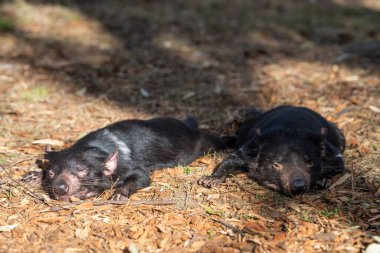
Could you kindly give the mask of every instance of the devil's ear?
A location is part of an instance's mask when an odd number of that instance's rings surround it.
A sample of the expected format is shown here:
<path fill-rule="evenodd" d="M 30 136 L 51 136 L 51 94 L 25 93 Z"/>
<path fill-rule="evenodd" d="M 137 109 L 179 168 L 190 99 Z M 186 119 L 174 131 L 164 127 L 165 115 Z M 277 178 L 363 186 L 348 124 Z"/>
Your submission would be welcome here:
<path fill-rule="evenodd" d="M 58 153 L 57 151 L 52 151 L 48 152 L 45 152 L 44 157 L 45 159 L 50 160 L 54 159 Z"/>
<path fill-rule="evenodd" d="M 108 176 L 112 175 L 115 171 L 117 167 L 118 155 L 118 150 L 116 149 L 106 160 L 104 164 L 104 173 L 107 177 Z"/>
<path fill-rule="evenodd" d="M 36 161 L 36 164 L 40 169 L 44 170 L 48 167 L 50 163 L 49 160 L 39 157 Z"/>
<path fill-rule="evenodd" d="M 345 169 L 343 156 L 341 152 L 334 146 L 328 142 L 326 142 L 326 145 L 325 156 L 322 157 L 321 164 L 321 174 L 323 177 L 330 178 L 338 174 L 344 173 L 346 169 Z"/>
<path fill-rule="evenodd" d="M 56 151 L 53 151 L 51 146 L 50 145 L 46 145 L 48 146 L 45 146 L 44 159 L 50 160 L 54 159 L 54 157 L 60 152 Z"/>
<path fill-rule="evenodd" d="M 49 165 L 51 160 L 54 159 L 59 152 L 57 151 L 52 151 L 52 149 L 50 145 L 46 145 L 48 146 L 45 146 L 45 151 L 43 155 L 39 155 L 39 156 L 36 161 L 36 165 L 43 170 L 45 170 Z"/>
<path fill-rule="evenodd" d="M 50 160 L 51 161 L 58 155 L 59 151 L 53 151 L 50 145 L 48 145 L 45 147 L 45 151 L 43 157 L 44 158 L 38 158 L 36 162 L 39 167 L 43 169 L 47 168 L 49 164 Z"/>
<path fill-rule="evenodd" d="M 334 159 L 332 158 L 336 159 L 334 158 L 342 159 L 342 155 L 340 151 L 330 143 L 328 141 L 324 140 L 320 145 L 321 151 L 321 155 L 323 158 Z"/>

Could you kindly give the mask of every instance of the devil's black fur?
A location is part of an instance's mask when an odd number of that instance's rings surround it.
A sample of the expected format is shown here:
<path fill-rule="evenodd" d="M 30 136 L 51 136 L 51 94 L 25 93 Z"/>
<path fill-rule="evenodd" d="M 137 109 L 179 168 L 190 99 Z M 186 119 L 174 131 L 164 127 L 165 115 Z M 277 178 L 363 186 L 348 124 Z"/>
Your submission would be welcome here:
<path fill-rule="evenodd" d="M 198 129 L 196 120 L 189 118 L 184 122 L 171 118 L 156 118 L 149 120 L 127 120 L 118 122 L 90 133 L 65 150 L 54 152 L 47 152 L 45 157 L 48 161 L 47 168 L 43 170 L 43 186 L 54 199 L 66 200 L 70 197 L 85 198 L 100 194 L 105 190 L 112 187 L 116 188 L 113 199 L 123 199 L 140 189 L 148 186 L 150 182 L 150 172 L 156 169 L 176 166 L 182 164 L 188 164 L 198 157 L 210 151 L 225 149 L 224 143 L 218 138 L 209 134 L 201 133 Z"/>
<path fill-rule="evenodd" d="M 231 174 L 245 172 L 253 179 L 263 185 L 288 195 L 299 194 L 321 186 L 325 187 L 328 180 L 335 175 L 341 173 L 345 170 L 342 154 L 345 148 L 345 139 L 343 134 L 333 123 L 329 122 L 316 112 L 304 107 L 282 106 L 263 113 L 256 111 L 251 111 L 248 118 L 241 126 L 237 133 L 236 150 L 232 155 L 217 166 L 211 176 L 202 178 L 197 182 L 206 187 L 215 186 L 226 179 Z"/>

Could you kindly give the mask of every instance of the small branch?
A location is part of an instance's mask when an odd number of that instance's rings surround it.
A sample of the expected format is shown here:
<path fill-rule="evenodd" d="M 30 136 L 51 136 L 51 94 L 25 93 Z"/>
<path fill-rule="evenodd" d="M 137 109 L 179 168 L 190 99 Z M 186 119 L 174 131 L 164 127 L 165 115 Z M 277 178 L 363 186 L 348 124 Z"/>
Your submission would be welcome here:
<path fill-rule="evenodd" d="M 378 215 L 377 215 L 368 220 L 368 222 L 370 222 L 374 221 L 378 219 L 380 219 L 380 214 Z"/>
<path fill-rule="evenodd" d="M 221 224 L 228 228 L 229 228 L 236 233 L 239 233 L 243 238 L 245 234 L 244 233 L 242 230 L 222 220 L 220 220 L 212 218 L 213 221 Z"/>
<path fill-rule="evenodd" d="M 124 201 L 106 200 L 102 201 L 93 201 L 94 206 L 99 206 L 111 204 L 112 205 L 172 205 L 176 203 L 175 201 L 169 200 L 149 200 L 131 201 L 128 200 Z"/>
<path fill-rule="evenodd" d="M 181 209 L 186 210 L 187 209 L 188 203 L 189 194 L 188 193 L 188 189 L 186 186 L 185 198 L 184 203 L 184 207 Z"/>

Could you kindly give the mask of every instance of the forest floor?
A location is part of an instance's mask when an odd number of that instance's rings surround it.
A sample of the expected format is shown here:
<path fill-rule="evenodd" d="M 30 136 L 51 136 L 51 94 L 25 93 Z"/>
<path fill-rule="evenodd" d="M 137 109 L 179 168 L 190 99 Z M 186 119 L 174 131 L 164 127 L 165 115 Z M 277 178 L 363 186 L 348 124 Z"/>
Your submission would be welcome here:
<path fill-rule="evenodd" d="M 0 252 L 297 252 L 362 252 L 380 245 L 380 50 L 349 43 L 364 41 L 380 41 L 380 5 L 378 1 L 325 0 L 321 1 L 242 1 L 213 0 L 201 1 L 117 1 L 19 1 L 0 1 Z M 198 117 L 202 130 L 222 135 L 234 133 L 246 110 L 253 107 L 266 109 L 283 104 L 306 106 L 317 111 L 340 127 L 345 133 L 347 146 L 344 156 L 349 173 L 338 179 L 331 189 L 289 198 L 262 187 L 242 174 L 232 178 L 218 188 L 206 189 L 196 184 L 197 179 L 210 173 L 228 152 L 213 154 L 200 158 L 188 166 L 164 169 L 153 174 L 151 186 L 131 196 L 132 204 L 118 205 L 103 202 L 112 192 L 83 202 L 64 203 L 52 200 L 37 186 L 22 185 L 19 180 L 24 173 L 38 169 L 34 162 L 44 151 L 44 146 L 51 143 L 56 150 L 68 147 L 84 134 L 118 120 L 135 118 L 146 119 L 156 116 L 184 117 L 190 115 Z M 161 200 L 169 205 L 156 203 Z"/>

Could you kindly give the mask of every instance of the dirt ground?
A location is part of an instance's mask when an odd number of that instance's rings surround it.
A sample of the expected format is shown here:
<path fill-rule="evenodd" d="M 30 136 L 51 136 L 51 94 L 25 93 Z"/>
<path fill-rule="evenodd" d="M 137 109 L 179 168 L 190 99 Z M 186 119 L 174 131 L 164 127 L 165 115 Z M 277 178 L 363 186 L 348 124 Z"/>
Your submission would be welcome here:
<path fill-rule="evenodd" d="M 299 252 L 362 252 L 380 245 L 380 50 L 347 50 L 349 43 L 365 41 L 380 41 L 380 4 L 377 0 L 270 1 L 228 0 L 176 1 L 130 0 L 98 1 L 18 1 L 0 1 L 0 252 Z M 280 104 L 302 105 L 314 109 L 338 125 L 344 132 L 347 139 L 347 148 L 344 155 L 349 174 L 337 179 L 333 187 L 321 192 L 290 198 L 261 187 L 242 174 L 231 178 L 219 188 L 206 189 L 197 185 L 196 180 L 203 175 L 208 175 L 226 154 L 218 153 L 202 157 L 188 166 L 166 169 L 153 173 L 151 186 L 131 196 L 131 204 L 115 205 L 103 201 L 113 192 L 106 192 L 102 196 L 82 202 L 65 203 L 49 199 L 39 187 L 20 184 L 19 179 L 24 173 L 38 169 L 35 163 L 37 156 L 43 153 L 45 144 L 52 144 L 57 150 L 69 146 L 86 133 L 121 119 L 145 119 L 157 116 L 170 116 L 180 118 L 190 115 L 198 117 L 203 130 L 218 134 L 233 134 L 246 110 L 253 107 L 267 109 Z"/>

